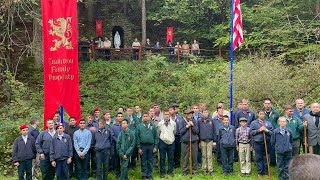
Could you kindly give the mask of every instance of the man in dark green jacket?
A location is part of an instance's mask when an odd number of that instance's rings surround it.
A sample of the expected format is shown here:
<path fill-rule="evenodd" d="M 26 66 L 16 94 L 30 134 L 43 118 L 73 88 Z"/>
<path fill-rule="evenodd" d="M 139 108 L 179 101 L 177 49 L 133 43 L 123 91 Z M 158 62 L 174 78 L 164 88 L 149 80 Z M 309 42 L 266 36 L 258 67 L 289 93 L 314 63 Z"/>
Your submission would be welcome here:
<path fill-rule="evenodd" d="M 278 127 L 279 127 L 278 122 L 279 117 L 279 113 L 272 107 L 272 103 L 270 98 L 265 98 L 264 101 L 264 111 L 265 117 L 264 115 L 264 120 L 266 120 L 270 122 L 274 128 L 274 129 Z M 269 155 L 270 153 L 270 164 L 271 166 L 275 166 L 276 164 L 276 160 L 275 147 L 271 144 L 270 150 Z"/>
<path fill-rule="evenodd" d="M 128 107 L 126 110 L 126 112 L 127 116 L 124 118 L 128 120 L 128 124 L 129 124 L 128 128 L 136 134 L 136 130 L 137 126 L 141 123 L 137 117 L 133 114 L 133 109 L 132 107 Z M 129 169 L 135 169 L 136 165 L 136 163 L 138 155 L 138 149 L 136 146 L 133 151 L 132 155 L 129 162 Z M 136 139 L 137 141 L 137 138 Z"/>
<path fill-rule="evenodd" d="M 293 117 L 294 108 L 290 105 L 285 105 L 285 117 L 287 122 L 286 123 L 286 128 L 290 129 L 292 133 L 292 137 L 293 141 L 292 146 L 292 157 L 299 154 L 300 152 L 300 133 L 303 133 L 303 129 L 304 129 L 302 121 L 298 118 L 294 116 Z"/>
<path fill-rule="evenodd" d="M 116 148 L 117 146 L 117 151 L 119 155 L 120 159 L 121 171 L 121 175 L 120 179 L 123 180 L 128 180 L 128 165 L 131 154 L 132 155 L 136 140 L 136 136 L 133 131 L 129 130 L 128 125 L 128 119 L 127 121 L 126 119 L 122 121 L 122 130 L 119 135 L 117 141 Z"/>
<path fill-rule="evenodd" d="M 153 153 L 157 152 L 158 139 L 157 128 L 151 121 L 150 123 L 150 117 L 148 113 L 143 113 L 142 120 L 143 122 L 137 126 L 136 130 L 137 140 L 137 146 L 139 150 L 139 154 L 141 155 L 141 164 L 142 178 L 143 180 L 150 179 L 148 180 L 153 179 L 152 175 L 153 167 Z"/>

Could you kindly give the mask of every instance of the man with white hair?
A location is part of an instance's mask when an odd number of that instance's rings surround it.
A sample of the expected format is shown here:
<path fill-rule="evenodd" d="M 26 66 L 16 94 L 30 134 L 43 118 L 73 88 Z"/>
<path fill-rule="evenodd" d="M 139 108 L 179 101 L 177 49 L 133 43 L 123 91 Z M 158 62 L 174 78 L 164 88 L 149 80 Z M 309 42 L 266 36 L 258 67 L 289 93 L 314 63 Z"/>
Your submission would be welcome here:
<path fill-rule="evenodd" d="M 311 106 L 311 110 L 310 114 L 305 116 L 303 124 L 308 131 L 307 132 L 307 141 L 309 148 L 310 153 L 312 154 L 316 154 L 320 155 L 320 122 L 320 111 L 319 104 L 317 103 L 312 103 Z"/>
<path fill-rule="evenodd" d="M 310 110 L 306 108 L 305 107 L 304 100 L 302 99 L 297 99 L 296 102 L 296 108 L 294 108 L 294 112 L 293 116 L 299 118 L 300 118 L 301 122 L 303 120 L 304 116 L 310 113 Z"/>

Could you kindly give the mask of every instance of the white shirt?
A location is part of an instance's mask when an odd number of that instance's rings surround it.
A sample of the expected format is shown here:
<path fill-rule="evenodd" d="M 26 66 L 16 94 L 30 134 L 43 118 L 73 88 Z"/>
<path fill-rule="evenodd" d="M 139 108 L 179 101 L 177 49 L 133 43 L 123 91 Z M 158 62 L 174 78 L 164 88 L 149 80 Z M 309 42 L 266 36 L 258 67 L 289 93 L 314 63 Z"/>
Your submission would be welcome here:
<path fill-rule="evenodd" d="M 22 138 L 25 144 L 27 143 L 27 141 L 28 135 L 24 136 L 22 136 Z"/>
<path fill-rule="evenodd" d="M 165 120 L 161 120 L 158 125 L 158 129 L 159 137 L 162 141 L 169 145 L 173 143 L 175 139 L 176 128 L 176 124 L 175 122 L 171 120 L 168 122 L 168 126 L 165 125 Z"/>

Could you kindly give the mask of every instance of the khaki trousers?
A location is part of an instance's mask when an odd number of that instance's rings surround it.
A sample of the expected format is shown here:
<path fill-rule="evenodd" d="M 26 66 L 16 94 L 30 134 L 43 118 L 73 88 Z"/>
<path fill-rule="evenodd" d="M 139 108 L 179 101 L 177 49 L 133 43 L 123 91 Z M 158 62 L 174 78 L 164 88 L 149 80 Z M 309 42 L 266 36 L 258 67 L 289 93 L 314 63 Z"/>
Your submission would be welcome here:
<path fill-rule="evenodd" d="M 251 157 L 250 144 L 241 144 L 240 142 L 239 147 L 239 155 L 240 167 L 241 173 L 245 173 L 249 174 L 251 171 Z"/>
<path fill-rule="evenodd" d="M 212 153 L 213 145 L 213 141 L 205 142 L 207 141 L 200 141 L 201 150 L 202 154 L 202 170 L 204 171 L 213 172 L 212 161 Z"/>

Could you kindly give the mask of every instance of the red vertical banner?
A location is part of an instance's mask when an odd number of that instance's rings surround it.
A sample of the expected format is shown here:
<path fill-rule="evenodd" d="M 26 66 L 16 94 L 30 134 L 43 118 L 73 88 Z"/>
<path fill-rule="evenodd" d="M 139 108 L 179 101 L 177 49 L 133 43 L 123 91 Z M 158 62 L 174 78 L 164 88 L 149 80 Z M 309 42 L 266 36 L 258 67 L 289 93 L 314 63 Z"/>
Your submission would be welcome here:
<path fill-rule="evenodd" d="M 79 87 L 78 60 L 78 50 L 77 7 L 77 0 L 42 0 L 41 3 L 42 8 L 43 40 L 43 51 L 44 57 L 43 61 L 44 65 L 44 124 L 46 129 L 46 122 L 48 119 L 52 119 L 61 104 L 70 116 L 76 117 L 77 121 L 81 118 L 80 106 Z"/>
<path fill-rule="evenodd" d="M 170 40 L 171 43 L 173 43 L 173 27 L 167 27 L 167 35 L 166 42 L 167 44 Z"/>
<path fill-rule="evenodd" d="M 96 20 L 96 37 L 102 37 L 102 20 Z"/>

